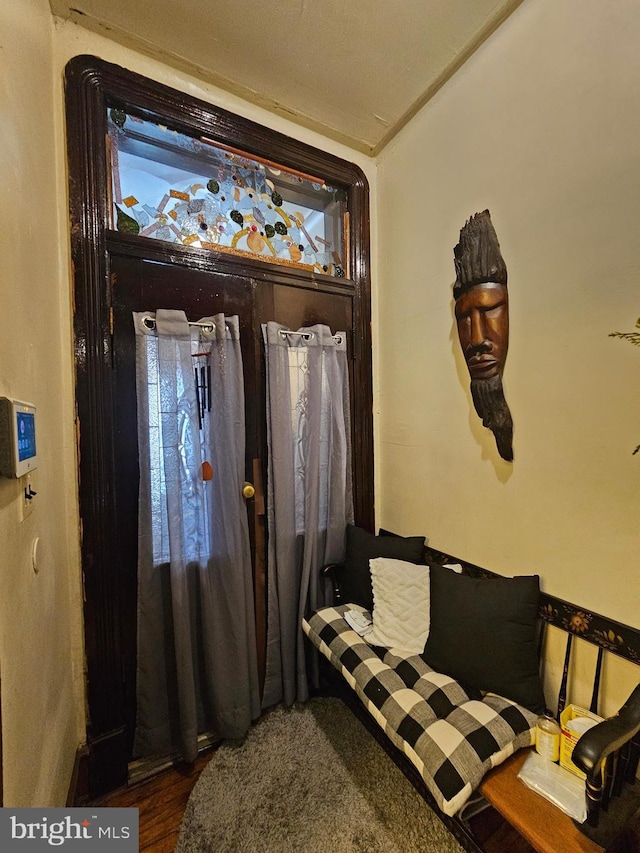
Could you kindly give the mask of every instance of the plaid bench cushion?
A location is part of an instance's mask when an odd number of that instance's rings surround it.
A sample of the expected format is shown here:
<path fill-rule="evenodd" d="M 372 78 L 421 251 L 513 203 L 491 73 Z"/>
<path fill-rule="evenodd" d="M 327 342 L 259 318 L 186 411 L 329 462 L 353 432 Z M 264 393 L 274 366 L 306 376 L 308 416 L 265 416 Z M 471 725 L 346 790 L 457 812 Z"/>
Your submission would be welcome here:
<path fill-rule="evenodd" d="M 377 649 L 367 644 L 344 620 L 343 613 L 354 605 L 321 608 L 302 623 L 303 629 L 311 641 L 343 676 L 391 741 L 406 754 L 418 770 L 442 811 L 451 817 L 457 813 L 480 783 L 486 772 L 501 763 L 516 750 L 533 744 L 536 715 L 511 701 L 491 693 L 477 699 L 450 677 L 432 670 L 419 655 L 405 654 L 397 650 Z"/>

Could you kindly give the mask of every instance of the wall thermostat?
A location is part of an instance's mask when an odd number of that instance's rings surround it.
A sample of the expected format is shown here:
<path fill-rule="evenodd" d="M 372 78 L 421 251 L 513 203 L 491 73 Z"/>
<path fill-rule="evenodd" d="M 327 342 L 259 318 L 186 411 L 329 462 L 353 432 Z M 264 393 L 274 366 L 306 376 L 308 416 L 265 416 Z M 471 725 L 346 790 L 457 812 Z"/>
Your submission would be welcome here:
<path fill-rule="evenodd" d="M 0 397 L 0 476 L 18 478 L 29 473 L 38 466 L 38 460 L 36 446 L 36 408 L 32 404 L 5 397 Z"/>

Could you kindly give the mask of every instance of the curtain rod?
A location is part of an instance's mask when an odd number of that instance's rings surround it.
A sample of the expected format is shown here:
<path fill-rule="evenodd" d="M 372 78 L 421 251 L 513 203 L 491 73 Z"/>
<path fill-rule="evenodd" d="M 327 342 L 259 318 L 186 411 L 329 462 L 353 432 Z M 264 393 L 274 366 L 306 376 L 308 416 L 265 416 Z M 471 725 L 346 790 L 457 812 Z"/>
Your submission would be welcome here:
<path fill-rule="evenodd" d="M 209 322 L 197 322 L 188 321 L 188 325 L 191 327 L 199 327 L 211 332 L 214 330 L 214 325 Z M 154 317 L 144 316 L 141 321 L 144 326 L 149 329 L 152 330 L 156 328 L 156 321 Z"/>
<path fill-rule="evenodd" d="M 280 329 L 279 333 L 282 338 L 293 335 L 300 336 L 306 340 L 310 340 L 315 337 L 315 333 L 311 332 L 305 332 L 284 330 Z M 343 340 L 342 336 L 338 334 L 332 336 L 334 341 L 338 344 L 342 344 Z"/>
<path fill-rule="evenodd" d="M 301 336 L 306 340 L 310 340 L 315 337 L 315 332 L 305 332 L 284 330 L 280 329 L 279 333 L 281 337 L 294 336 Z M 197 321 L 188 321 L 189 327 L 199 327 L 211 332 L 215 329 L 212 323 Z M 142 324 L 147 328 L 151 330 L 156 329 L 156 321 L 154 317 L 146 316 L 141 319 Z M 341 335 L 337 334 L 332 336 L 336 344 L 342 344 L 343 340 Z"/>

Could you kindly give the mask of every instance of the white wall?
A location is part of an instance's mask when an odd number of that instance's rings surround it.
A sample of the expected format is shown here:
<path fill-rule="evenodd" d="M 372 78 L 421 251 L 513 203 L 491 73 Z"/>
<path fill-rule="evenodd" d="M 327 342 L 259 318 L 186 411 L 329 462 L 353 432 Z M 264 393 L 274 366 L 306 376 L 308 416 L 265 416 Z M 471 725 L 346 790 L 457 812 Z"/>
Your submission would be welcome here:
<path fill-rule="evenodd" d="M 0 668 L 2 699 L 4 802 L 6 806 L 64 805 L 76 749 L 85 736 L 82 608 L 79 553 L 74 410 L 74 380 L 63 77 L 66 61 L 77 54 L 94 54 L 357 163 L 365 170 L 374 191 L 375 169 L 371 160 L 185 75 L 69 23 L 51 17 L 47 0 L 23 0 L 19 3 L 0 3 L 0 71 L 2 103 L 0 175 L 5 205 L 0 238 L 0 394 L 33 401 L 38 407 L 40 468 L 34 474 L 37 504 L 32 516 L 20 522 L 18 483 L 0 479 Z M 31 548 L 36 536 L 41 542 L 40 571 L 36 575 L 31 566 Z"/>
<path fill-rule="evenodd" d="M 640 311 L 640 87 L 640 53 L 637 47 L 640 7 L 634 0 L 603 4 L 597 0 L 526 0 L 380 156 L 378 180 L 380 293 L 375 337 L 379 383 L 378 482 L 378 523 L 402 534 L 427 534 L 432 545 L 504 574 L 540 573 L 544 590 L 640 628 L 640 584 L 636 573 L 640 539 L 640 456 L 630 455 L 640 440 L 639 349 L 608 337 L 611 330 L 632 330 Z M 504 376 L 505 392 L 514 420 L 514 464 L 501 461 L 492 436 L 475 414 L 453 317 L 453 249 L 466 218 L 486 208 L 490 209 L 509 273 L 510 347 Z"/>
<path fill-rule="evenodd" d="M 5 202 L 0 233 L 0 394 L 30 401 L 37 406 L 37 441 L 40 465 L 33 475 L 33 487 L 37 492 L 32 515 L 21 522 L 19 482 L 0 478 L 0 658 L 5 806 L 64 805 L 76 748 L 83 737 L 81 607 L 79 575 L 77 568 L 77 518 L 75 496 L 73 401 L 70 370 L 71 352 L 68 270 L 61 258 L 61 240 L 67 239 L 57 214 L 55 115 L 52 82 L 52 24 L 47 0 L 26 0 L 20 3 L 0 3 L 0 75 L 2 91 L 2 120 L 0 124 L 0 184 Z M 40 538 L 39 573 L 33 572 L 31 556 L 34 539 Z"/>

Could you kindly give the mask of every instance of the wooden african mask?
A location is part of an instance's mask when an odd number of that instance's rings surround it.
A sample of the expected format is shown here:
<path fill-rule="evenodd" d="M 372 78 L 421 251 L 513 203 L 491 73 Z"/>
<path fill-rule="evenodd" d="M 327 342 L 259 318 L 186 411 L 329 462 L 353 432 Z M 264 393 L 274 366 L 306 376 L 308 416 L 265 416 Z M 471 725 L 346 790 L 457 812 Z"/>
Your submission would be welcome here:
<path fill-rule="evenodd" d="M 502 378 L 509 343 L 509 323 L 507 273 L 489 211 L 473 215 L 465 224 L 460 232 L 460 241 L 454 249 L 456 280 L 454 285 L 455 311 L 459 339 L 471 380 L 470 388 L 475 408 L 484 426 L 493 431 L 500 456 L 507 461 L 513 461 L 512 439 L 513 427 L 511 415 L 504 396 Z"/>

